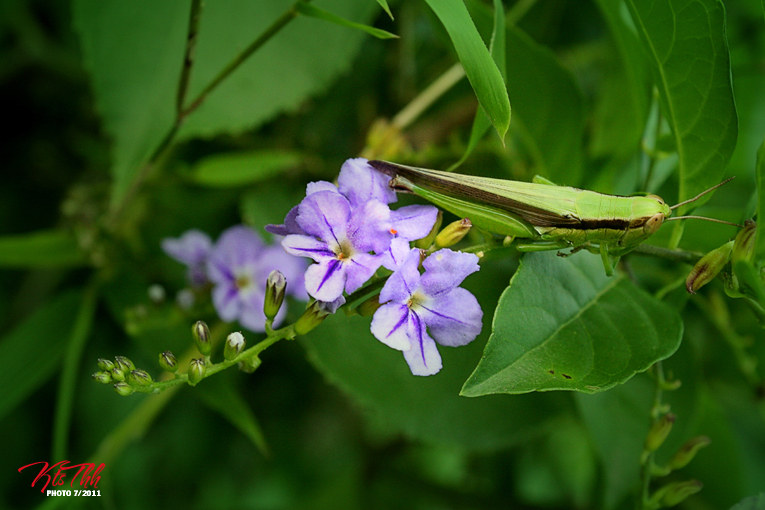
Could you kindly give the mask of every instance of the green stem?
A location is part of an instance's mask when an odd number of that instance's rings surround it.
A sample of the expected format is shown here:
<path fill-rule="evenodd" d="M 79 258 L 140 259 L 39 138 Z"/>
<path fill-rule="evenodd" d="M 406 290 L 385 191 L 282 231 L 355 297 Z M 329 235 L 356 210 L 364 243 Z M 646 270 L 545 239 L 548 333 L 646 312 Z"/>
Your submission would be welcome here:
<path fill-rule="evenodd" d="M 505 17 L 507 25 L 514 25 L 527 14 L 528 11 L 536 4 L 537 0 L 518 0 L 513 6 L 507 13 Z"/>
<path fill-rule="evenodd" d="M 634 253 L 653 256 L 666 259 L 671 261 L 684 263 L 692 265 L 702 258 L 703 254 L 677 249 L 672 249 L 646 244 L 640 244 L 632 251 Z"/>
<path fill-rule="evenodd" d="M 460 63 L 456 63 L 451 67 L 411 101 L 392 119 L 392 125 L 399 130 L 403 130 L 414 122 L 423 112 L 457 83 L 465 76 L 465 72 Z"/>
<path fill-rule="evenodd" d="M 62 460 L 66 458 L 72 410 L 74 402 L 76 382 L 83 350 L 90 334 L 97 301 L 97 284 L 93 280 L 86 289 L 69 338 L 66 353 L 62 365 L 62 371 L 58 389 L 53 427 L 52 458 Z"/>
<path fill-rule="evenodd" d="M 176 121 L 182 117 L 183 108 L 188 90 L 189 80 L 193 63 L 194 51 L 196 44 L 199 22 L 202 6 L 202 0 L 192 0 L 191 7 L 184 60 L 176 98 Z"/>
<path fill-rule="evenodd" d="M 300 2 L 295 2 L 278 18 L 256 39 L 221 70 L 218 74 L 202 91 L 190 105 L 190 106 L 181 112 L 179 121 L 195 110 L 207 97 L 216 88 L 247 59 L 267 42 L 299 14 L 297 7 Z M 306 0 L 301 3 L 311 2 Z"/>

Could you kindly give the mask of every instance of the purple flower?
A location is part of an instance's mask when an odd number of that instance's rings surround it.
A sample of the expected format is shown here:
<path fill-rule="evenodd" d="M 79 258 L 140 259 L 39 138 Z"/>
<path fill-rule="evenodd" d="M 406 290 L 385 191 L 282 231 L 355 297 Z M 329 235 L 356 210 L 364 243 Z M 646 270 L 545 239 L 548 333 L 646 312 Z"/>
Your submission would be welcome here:
<path fill-rule="evenodd" d="M 200 287 L 208 282 L 206 267 L 207 259 L 212 249 L 212 243 L 209 237 L 204 233 L 198 230 L 188 230 L 180 238 L 167 238 L 162 240 L 161 245 L 164 252 L 172 258 L 188 266 L 187 275 L 190 284 L 194 287 Z"/>
<path fill-rule="evenodd" d="M 347 159 L 343 164 L 338 179 L 338 186 L 339 192 L 346 196 L 354 207 L 372 200 L 376 200 L 385 204 L 394 203 L 397 199 L 395 193 L 389 185 L 390 177 L 372 168 L 364 158 Z"/>
<path fill-rule="evenodd" d="M 413 375 L 433 375 L 442 368 L 441 358 L 435 343 L 454 347 L 468 344 L 478 335 L 482 326 L 482 311 L 475 297 L 468 291 L 458 286 L 465 277 L 479 269 L 476 255 L 441 249 L 430 256 L 422 263 L 426 271 L 421 275 L 418 270 L 420 251 L 413 248 L 395 273 L 388 279 L 380 294 L 381 307 L 376 311 L 371 324 L 371 331 L 378 340 L 395 349 L 402 351 Z"/>
<path fill-rule="evenodd" d="M 311 296 L 320 301 L 336 301 L 345 291 L 349 293 L 361 287 L 374 273 L 381 264 L 381 258 L 378 254 L 388 249 L 391 239 L 389 218 L 391 213 L 386 205 L 376 200 L 372 200 L 354 209 L 346 197 L 334 191 L 326 190 L 308 195 L 300 204 L 296 221 L 305 234 L 293 234 L 283 238 L 282 245 L 289 254 L 311 258 L 317 263 L 309 267 L 305 275 L 306 289 Z"/>
<path fill-rule="evenodd" d="M 223 232 L 214 247 L 208 259 L 207 268 L 210 281 L 214 284 L 212 295 L 214 305 L 220 317 L 225 321 L 238 320 L 243 327 L 256 332 L 264 331 L 264 327 L 266 318 L 263 311 L 266 279 L 273 269 L 279 269 L 287 279 L 287 292 L 301 299 L 306 299 L 304 287 L 303 274 L 305 267 L 301 260 L 287 256 L 279 246 L 267 246 L 253 230 L 244 226 L 234 226 Z M 273 323 L 278 324 L 286 311 L 283 306 Z"/>
<path fill-rule="evenodd" d="M 409 253 L 409 242 L 426 237 L 430 232 L 437 219 L 438 209 L 429 205 L 410 205 L 391 211 L 391 233 L 394 237 L 390 247 L 385 253 L 382 260 L 382 265 L 392 271 L 396 270 Z"/>

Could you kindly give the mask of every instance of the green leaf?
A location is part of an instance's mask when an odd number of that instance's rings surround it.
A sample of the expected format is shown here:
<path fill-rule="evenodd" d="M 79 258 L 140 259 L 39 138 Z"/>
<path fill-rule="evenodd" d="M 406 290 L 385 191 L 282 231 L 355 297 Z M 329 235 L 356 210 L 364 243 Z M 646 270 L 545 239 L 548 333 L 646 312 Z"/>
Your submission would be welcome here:
<path fill-rule="evenodd" d="M 253 54 L 235 71 L 223 81 L 185 121 L 178 134 L 179 138 L 209 137 L 222 133 L 239 133 L 257 126 L 283 112 L 296 110 L 306 98 L 324 92 L 338 76 L 349 71 L 365 37 L 360 31 L 346 29 L 298 15 Z M 204 4 L 195 51 L 195 60 L 190 79 L 187 106 L 192 103 L 215 77 L 278 18 L 293 7 L 293 0 L 233 0 L 225 2 L 209 2 Z M 321 2 L 322 7 L 344 18 L 366 21 L 379 11 L 374 3 L 355 0 L 326 0 Z"/>
<path fill-rule="evenodd" d="M 604 74 L 604 84 L 599 88 L 592 126 L 591 150 L 594 157 L 608 156 L 612 154 L 619 156 L 630 156 L 639 149 L 648 114 L 650 98 L 650 89 L 646 62 L 641 52 L 641 45 L 630 19 L 624 15 L 624 5 L 623 1 L 597 0 L 597 4 L 603 16 L 611 37 L 608 51 L 614 50 L 616 62 L 607 61 L 601 66 Z"/>
<path fill-rule="evenodd" d="M 748 497 L 742 500 L 730 508 L 730 510 L 765 510 L 765 493 L 760 493 L 760 494 L 753 496 Z"/>
<path fill-rule="evenodd" d="M 67 346 L 66 339 L 70 336 L 73 326 L 72 319 L 76 314 L 81 297 L 81 292 L 71 291 L 60 295 L 38 309 L 0 340 L 0 386 L 3 390 L 0 399 L 0 420 L 4 416 L 54 374 L 60 363 Z"/>
<path fill-rule="evenodd" d="M 489 48 L 492 58 L 496 64 L 504 81 L 506 82 L 506 40 L 505 17 L 504 10 L 501 0 L 494 0 L 494 22 L 491 40 Z M 491 122 L 483 108 L 479 106 L 476 112 L 471 130 L 470 137 L 466 148 L 459 160 L 449 167 L 448 171 L 453 171 L 463 163 L 469 156 L 486 133 L 491 125 Z"/>
<path fill-rule="evenodd" d="M 757 152 L 757 156 L 755 174 L 758 200 L 757 201 L 757 220 L 758 224 L 754 254 L 755 265 L 758 267 L 765 265 L 765 233 L 763 232 L 765 229 L 765 140 L 764 140 Z"/>
<path fill-rule="evenodd" d="M 62 230 L 41 230 L 24 234 L 0 237 L 0 266 L 26 268 L 57 267 L 66 267 L 84 265 L 85 259 L 72 235 Z"/>
<path fill-rule="evenodd" d="M 398 38 L 398 36 L 387 31 L 359 23 L 354 22 L 342 17 L 336 15 L 330 12 L 319 8 L 314 5 L 303 2 L 297 2 L 296 7 L 298 12 L 306 16 L 334 23 L 341 26 L 360 30 L 380 39 L 387 39 Z"/>
<path fill-rule="evenodd" d="M 659 2 L 648 0 L 626 0 L 654 73 L 654 80 L 660 94 L 663 112 L 673 131 L 679 158 L 679 202 L 688 199 L 722 180 L 726 166 L 736 144 L 737 132 L 737 119 L 731 83 L 731 72 L 725 28 L 725 9 L 720 0 L 672 0 Z M 697 207 L 707 200 L 708 196 L 695 203 L 692 207 Z"/>
<path fill-rule="evenodd" d="M 507 31 L 507 72 L 508 84 L 514 95 L 514 124 L 511 133 L 528 153 L 536 173 L 547 177 L 559 184 L 576 185 L 582 181 L 582 143 L 584 128 L 582 101 L 580 92 L 571 74 L 561 66 L 556 57 L 550 50 L 539 45 L 521 30 L 511 27 Z"/>
<path fill-rule="evenodd" d="M 352 397 L 366 409 L 383 430 L 397 434 L 402 433 L 425 442 L 453 444 L 469 450 L 485 450 L 517 444 L 536 432 L 549 420 L 554 419 L 567 408 L 563 395 L 550 393 L 518 396 L 513 398 L 494 396 L 478 399 L 466 399 L 458 395 L 460 386 L 475 365 L 487 335 L 483 334 L 471 344 L 456 349 L 439 346 L 444 368 L 436 376 L 418 377 L 412 375 L 401 353 L 382 344 L 369 332 L 371 318 L 338 314 L 330 317 L 308 336 L 299 338 L 311 361 L 326 378 Z M 506 261 L 495 260 L 484 264 L 480 272 L 470 276 L 465 283 L 486 310 L 495 302 L 503 287 L 496 278 L 497 270 L 508 273 L 511 269 Z"/>
<path fill-rule="evenodd" d="M 492 333 L 480 363 L 465 384 L 461 393 L 470 397 L 496 393 L 518 393 L 549 390 L 573 390 L 591 393 L 602 391 L 624 382 L 657 361 L 670 356 L 679 346 L 683 327 L 677 312 L 643 292 L 623 276 L 606 277 L 600 259 L 588 253 L 580 253 L 564 258 L 557 257 L 555 253 L 534 253 L 525 255 L 518 270 L 500 299 L 495 312 Z"/>
<path fill-rule="evenodd" d="M 106 133 L 112 138 L 112 199 L 115 204 L 121 200 L 140 168 L 157 148 L 174 124 L 176 97 L 184 55 L 190 7 L 190 1 L 171 2 L 104 0 L 74 0 L 72 7 L 73 22 L 78 35 L 85 64 L 89 71 L 96 102 Z"/>
<path fill-rule="evenodd" d="M 389 16 L 392 21 L 394 18 L 387 2 L 387 0 L 376 0 L 377 2 Z"/>
<path fill-rule="evenodd" d="M 479 34 L 462 0 L 425 0 L 443 24 L 454 46 L 460 61 L 482 107 L 487 114 L 499 136 L 503 139 L 510 125 L 511 109 L 508 94 L 501 74 Z"/>
<path fill-rule="evenodd" d="M 217 154 L 200 160 L 192 169 L 189 177 L 193 182 L 210 187 L 239 187 L 265 180 L 297 165 L 301 160 L 301 156 L 297 152 L 270 150 L 253 151 Z"/>
<path fill-rule="evenodd" d="M 209 379 L 195 388 L 198 394 L 206 405 L 220 414 L 252 441 L 253 445 L 257 448 L 262 455 L 267 456 L 269 452 L 268 444 L 258 421 L 248 404 L 240 394 L 233 388 L 231 378 L 219 377 Z"/>

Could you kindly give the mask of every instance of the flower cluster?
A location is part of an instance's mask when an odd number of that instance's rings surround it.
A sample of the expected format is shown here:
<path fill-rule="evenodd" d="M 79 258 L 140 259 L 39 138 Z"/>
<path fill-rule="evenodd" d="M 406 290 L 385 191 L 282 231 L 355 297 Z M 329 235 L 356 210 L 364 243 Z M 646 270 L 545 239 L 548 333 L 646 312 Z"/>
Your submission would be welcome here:
<path fill-rule="evenodd" d="M 388 185 L 388 177 L 376 171 L 361 157 L 344 162 L 336 185 L 325 181 L 309 183 L 303 201 L 288 213 L 283 225 L 267 225 L 266 230 L 283 236 L 282 245 L 287 253 L 312 259 L 316 263 L 309 266 L 305 273 L 305 288 L 308 294 L 332 311 L 345 302 L 344 294 L 360 289 L 382 266 L 392 272 L 379 295 L 380 306 L 373 317 L 371 331 L 378 340 L 402 352 L 414 375 L 432 375 L 440 370 L 442 362 L 435 343 L 450 346 L 465 345 L 474 339 L 481 330 L 482 311 L 473 295 L 458 286 L 467 275 L 478 270 L 478 256 L 444 249 L 435 252 L 423 261 L 424 275 L 419 273 L 421 250 L 410 248 L 410 242 L 427 237 L 436 223 L 438 212 L 433 206 L 410 205 L 392 211 L 388 205 L 396 201 L 396 195 Z"/>
<path fill-rule="evenodd" d="M 300 260 L 286 255 L 280 247 L 266 245 L 254 230 L 240 225 L 225 230 L 214 245 L 208 235 L 196 230 L 187 231 L 180 238 L 163 240 L 162 247 L 167 254 L 188 267 L 188 279 L 191 286 L 198 289 L 206 285 L 212 285 L 212 303 L 223 321 L 238 321 L 243 327 L 256 332 L 265 331 L 266 316 L 263 311 L 267 278 L 272 270 L 278 269 L 290 284 L 286 289 L 298 299 L 307 299 L 303 278 L 305 264 Z M 274 320 L 275 325 L 283 318 L 285 311 L 283 306 Z"/>

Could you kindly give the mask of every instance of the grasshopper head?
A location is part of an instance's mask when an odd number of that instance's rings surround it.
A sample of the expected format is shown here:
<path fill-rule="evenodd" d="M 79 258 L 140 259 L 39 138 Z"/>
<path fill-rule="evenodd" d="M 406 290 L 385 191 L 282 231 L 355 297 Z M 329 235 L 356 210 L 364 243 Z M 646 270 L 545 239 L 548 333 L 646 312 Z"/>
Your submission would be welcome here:
<path fill-rule="evenodd" d="M 644 224 L 643 229 L 646 235 L 651 235 L 657 231 L 663 223 L 665 219 L 671 215 L 671 208 L 665 203 L 661 197 L 652 194 L 645 197 L 655 202 L 654 206 L 657 207 L 654 213 L 650 215 Z"/>

